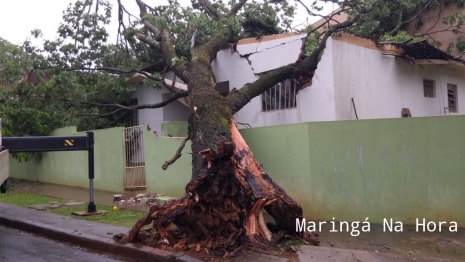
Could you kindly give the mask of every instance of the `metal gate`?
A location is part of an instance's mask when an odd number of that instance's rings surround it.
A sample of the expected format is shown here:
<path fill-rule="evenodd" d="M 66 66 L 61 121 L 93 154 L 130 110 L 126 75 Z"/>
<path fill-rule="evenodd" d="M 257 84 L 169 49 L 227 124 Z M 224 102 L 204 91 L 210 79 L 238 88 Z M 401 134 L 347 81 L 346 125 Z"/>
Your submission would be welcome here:
<path fill-rule="evenodd" d="M 128 127 L 124 129 L 124 133 L 125 159 L 125 179 L 124 184 L 125 190 L 144 190 L 146 187 L 145 164 L 144 149 L 143 130 L 144 126 L 140 126 Z"/>

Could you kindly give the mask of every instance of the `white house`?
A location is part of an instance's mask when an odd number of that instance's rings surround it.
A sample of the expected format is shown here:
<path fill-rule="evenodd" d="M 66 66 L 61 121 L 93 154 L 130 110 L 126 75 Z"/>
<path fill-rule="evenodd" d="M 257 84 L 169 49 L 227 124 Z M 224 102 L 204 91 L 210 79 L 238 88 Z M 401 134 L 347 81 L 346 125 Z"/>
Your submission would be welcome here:
<path fill-rule="evenodd" d="M 425 42 L 379 43 L 345 34 L 340 34 L 329 39 L 317 69 L 311 82 L 301 86 L 298 81 L 289 80 L 272 88 L 260 96 L 255 98 L 234 116 L 237 122 L 246 123 L 253 127 L 277 125 L 303 122 L 359 119 L 398 118 L 410 114 L 415 117 L 465 114 L 465 61 L 453 57 Z M 234 50 L 228 48 L 219 52 L 212 64 L 217 83 L 217 89 L 221 92 L 227 92 L 235 88 L 239 89 L 247 83 L 252 82 L 268 71 L 295 62 L 301 56 L 305 34 L 286 33 L 278 35 L 266 36 L 260 39 L 252 38 L 241 40 Z M 139 110 L 139 124 L 146 124 L 159 133 L 162 121 L 188 121 L 189 109 L 179 100 L 163 108 Z M 133 95 L 139 104 L 156 103 L 170 95 L 168 90 L 149 87 L 139 87 Z M 175 79 L 178 89 L 186 89 L 185 85 L 179 80 Z M 173 79 L 173 74 L 167 74 L 166 79 Z M 143 76 L 139 75 L 131 80 L 139 79 Z"/>

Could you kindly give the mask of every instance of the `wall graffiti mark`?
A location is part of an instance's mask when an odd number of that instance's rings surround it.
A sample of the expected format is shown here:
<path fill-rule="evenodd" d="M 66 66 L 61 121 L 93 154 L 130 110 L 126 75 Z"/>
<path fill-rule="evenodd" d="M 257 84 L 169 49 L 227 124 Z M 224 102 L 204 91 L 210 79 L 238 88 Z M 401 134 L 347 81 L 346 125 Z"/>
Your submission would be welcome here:
<path fill-rule="evenodd" d="M 331 196 L 340 196 L 347 200 L 350 205 L 358 212 L 370 206 L 380 209 L 384 207 L 386 201 L 381 201 L 382 197 L 387 197 L 401 204 L 405 199 L 406 190 L 413 190 L 422 197 L 428 197 L 434 199 L 436 191 L 436 176 L 435 169 L 428 162 L 414 159 L 413 151 L 411 147 L 397 150 L 390 150 L 386 147 L 381 147 L 376 149 L 369 154 L 365 154 L 362 146 L 355 147 L 355 150 L 349 146 L 346 152 L 335 152 L 334 146 L 330 148 L 330 164 L 321 162 L 321 173 L 323 177 L 325 185 Z"/>

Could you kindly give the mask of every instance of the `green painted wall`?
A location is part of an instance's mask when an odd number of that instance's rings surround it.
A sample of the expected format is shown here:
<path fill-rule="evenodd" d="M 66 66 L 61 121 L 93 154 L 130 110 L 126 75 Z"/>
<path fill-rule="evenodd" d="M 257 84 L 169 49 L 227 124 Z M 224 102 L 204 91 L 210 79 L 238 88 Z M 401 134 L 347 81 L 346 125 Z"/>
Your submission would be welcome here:
<path fill-rule="evenodd" d="M 384 217 L 414 225 L 416 218 L 432 221 L 455 221 L 464 227 L 465 223 L 465 210 L 463 202 L 465 198 L 465 163 L 463 159 L 465 151 L 465 116 L 441 117 L 322 122 L 240 130 L 259 161 L 264 164 L 265 171 L 295 199 L 301 204 L 307 217 L 316 220 L 324 220 L 361 221 L 368 217 L 371 222 L 382 222 Z"/>
<path fill-rule="evenodd" d="M 440 117 L 318 122 L 247 129 L 240 129 L 258 161 L 262 163 L 266 172 L 295 199 L 301 204 L 307 217 L 314 220 L 331 220 L 346 221 L 363 220 L 368 216 L 370 222 L 382 222 L 382 218 L 391 218 L 409 224 L 414 224 L 416 218 L 438 221 L 455 221 L 465 226 L 465 209 L 462 202 L 465 197 L 465 164 L 463 160 L 465 148 L 465 116 Z M 185 186 L 191 175 L 191 149 L 188 141 L 180 159 L 164 172 L 161 167 L 166 160 L 172 158 L 181 141 L 177 139 L 156 137 L 151 131 L 144 130 L 144 145 L 146 168 L 147 191 L 178 197 L 183 195 Z M 43 161 L 10 165 L 10 176 L 53 183 L 87 187 L 87 152 L 62 152 L 58 153 L 45 153 Z M 122 142 L 123 128 L 96 130 L 96 188 L 111 191 L 122 191 L 124 174 L 124 148 Z M 56 134 L 65 135 L 73 133 L 75 129 L 59 129 Z"/>
<path fill-rule="evenodd" d="M 26 179 L 35 181 L 79 187 L 88 188 L 88 156 L 87 151 L 68 151 L 66 152 L 50 152 L 44 153 L 41 161 L 32 161 L 25 163 L 19 163 L 10 157 L 10 176 L 14 178 Z M 112 129 L 98 130 L 94 131 L 95 145 L 95 168 L 94 189 L 119 192 L 123 191 L 124 165 L 123 128 L 110 128 Z M 85 132 L 76 132 L 76 127 L 69 127 L 54 131 L 51 135 L 61 136 L 70 135 L 85 135 Z"/>
<path fill-rule="evenodd" d="M 191 177 L 191 152 L 191 145 L 190 141 L 187 142 L 183 150 L 179 159 L 165 170 L 162 169 L 162 165 L 168 160 L 172 158 L 181 143 L 181 139 L 156 137 L 153 133 L 144 129 L 144 147 L 146 167 L 146 175 L 147 191 L 172 196 L 180 197 L 184 195 L 185 191 L 185 186 L 189 181 Z"/>
<path fill-rule="evenodd" d="M 188 123 L 187 121 L 164 121 L 166 122 L 162 122 L 161 128 L 162 132 L 161 136 L 167 137 L 171 136 L 172 137 L 187 137 Z"/>

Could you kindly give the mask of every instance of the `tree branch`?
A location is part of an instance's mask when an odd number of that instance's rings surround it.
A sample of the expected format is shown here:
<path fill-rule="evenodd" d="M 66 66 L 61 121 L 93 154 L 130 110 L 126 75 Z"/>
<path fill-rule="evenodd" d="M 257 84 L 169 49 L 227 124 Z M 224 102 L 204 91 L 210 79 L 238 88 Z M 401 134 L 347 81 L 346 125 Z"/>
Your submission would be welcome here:
<path fill-rule="evenodd" d="M 119 108 L 111 112 L 104 114 L 77 114 L 76 116 L 82 117 L 80 116 L 91 117 L 104 117 L 112 115 L 122 110 L 122 108 Z"/>
<path fill-rule="evenodd" d="M 145 27 L 146 28 L 155 35 L 155 40 L 141 33 L 137 34 L 137 38 L 141 41 L 156 49 L 160 51 L 164 61 L 167 66 L 173 69 L 176 73 L 180 73 L 179 67 L 178 65 L 174 65 L 178 59 L 175 49 L 173 39 L 169 31 L 165 28 L 160 29 L 151 24 L 144 16 L 147 14 L 147 10 L 148 6 L 141 0 L 136 0 L 140 10 L 140 16 Z M 184 81 L 182 74 L 180 76 Z"/>
<path fill-rule="evenodd" d="M 223 17 L 224 16 L 221 12 L 211 5 L 210 1 L 208 0 L 198 0 L 198 1 L 204 8 L 209 15 L 213 17 L 218 19 Z"/>
<path fill-rule="evenodd" d="M 348 8 L 346 9 L 342 9 L 336 12 L 331 12 L 333 13 L 329 16 L 325 16 L 330 20 L 334 20 L 335 21 L 333 18 L 335 16 L 350 10 L 352 9 Z M 307 33 L 307 37 L 316 32 L 321 28 L 327 25 L 327 23 L 321 23 L 320 25 L 315 28 L 314 28 L 308 32 Z M 336 24 L 340 24 L 340 23 L 336 21 L 337 22 Z M 351 26 L 349 26 L 345 28 L 349 28 Z"/>
<path fill-rule="evenodd" d="M 300 3 L 306 10 L 309 15 L 312 16 L 317 16 L 325 19 L 326 21 L 327 22 L 322 24 L 325 24 L 330 22 L 328 21 L 332 21 L 336 23 L 337 24 L 340 22 L 332 18 L 337 14 L 335 13 L 340 14 L 342 10 L 338 11 L 339 12 L 334 12 L 334 11 L 329 15 L 324 16 L 324 15 L 317 14 L 313 12 L 300 0 L 294 0 Z"/>
<path fill-rule="evenodd" d="M 237 13 L 247 2 L 247 0 L 240 0 L 239 2 L 234 5 L 231 9 L 225 16 L 227 18 L 231 17 L 237 14 Z"/>
<path fill-rule="evenodd" d="M 199 32 L 198 29 L 195 29 L 194 33 L 193 33 L 191 38 L 190 41 L 190 47 L 191 53 L 192 55 L 194 50 L 196 38 Z"/>
<path fill-rule="evenodd" d="M 180 98 L 187 97 L 188 93 L 187 92 L 183 92 L 183 93 L 176 94 L 172 96 L 168 99 L 159 103 L 153 104 L 147 104 L 130 106 L 126 106 L 118 104 L 105 104 L 89 102 L 79 102 L 82 104 L 101 107 L 116 107 L 125 110 L 130 110 L 147 109 L 158 108 L 163 107 L 179 99 Z"/>
<path fill-rule="evenodd" d="M 291 78 L 296 78 L 301 76 L 310 75 L 316 70 L 320 54 L 321 54 L 325 47 L 327 40 L 333 33 L 352 25 L 360 19 L 361 15 L 370 11 L 377 4 L 382 0 L 376 0 L 368 7 L 363 7 L 354 15 L 349 19 L 344 22 L 331 26 L 325 33 L 317 46 L 308 57 L 302 61 L 278 68 L 263 76 L 259 79 L 252 83 L 247 84 L 236 92 L 230 94 L 227 99 L 234 115 L 237 112 L 255 97 L 258 96 L 276 84 Z"/>
<path fill-rule="evenodd" d="M 155 77 L 151 74 L 147 72 L 139 70 L 123 70 L 115 68 L 106 67 L 92 68 L 80 67 L 82 68 L 75 68 L 65 70 L 67 71 L 77 71 L 81 70 L 98 71 L 104 71 L 122 73 L 138 73 L 142 75 L 143 75 L 149 79 L 156 81 L 162 81 L 164 80 L 157 77 Z"/>
<path fill-rule="evenodd" d="M 250 17 L 246 19 L 245 20 L 242 24 L 245 29 L 250 27 L 251 28 L 257 28 L 262 30 L 265 31 L 266 34 L 278 34 L 279 32 L 279 30 L 273 26 L 265 23 L 261 20 L 257 18 L 253 17 Z"/>
<path fill-rule="evenodd" d="M 101 125 L 103 126 L 110 126 L 112 127 L 118 123 L 129 111 L 126 111 L 124 112 L 116 119 L 112 122 L 110 123 L 105 123 Z"/>
<path fill-rule="evenodd" d="M 120 73 L 124 74 L 137 73 L 141 74 L 152 80 L 157 81 L 162 81 L 162 79 L 155 77 L 151 74 L 144 71 L 138 70 L 124 70 L 116 68 L 108 67 L 99 67 L 93 68 L 83 67 L 79 67 L 77 68 L 68 68 L 63 70 L 66 71 L 87 71 L 85 70 L 92 71 L 106 71 L 112 73 Z M 44 67 L 40 69 L 61 69 L 63 68 L 57 67 Z"/>
<path fill-rule="evenodd" d="M 173 65 L 173 61 L 177 58 L 173 42 L 170 34 L 167 29 L 163 29 L 161 33 L 161 42 L 159 42 L 153 39 L 142 34 L 141 33 L 137 34 L 137 39 L 138 39 L 148 45 L 157 50 L 161 52 L 163 59 L 165 63 L 166 64 L 171 67 Z"/>
<path fill-rule="evenodd" d="M 431 0 L 423 6 L 414 16 L 409 19 L 405 21 L 402 21 L 403 15 L 403 11 L 401 8 L 399 11 L 399 19 L 397 24 L 395 28 L 388 33 L 390 35 L 392 35 L 396 33 L 403 25 L 408 23 L 412 21 L 421 16 L 422 13 L 431 5 L 433 0 Z"/>
<path fill-rule="evenodd" d="M 195 51 L 194 49 L 193 60 L 201 61 L 209 65 L 215 59 L 217 54 L 221 49 L 223 47 L 232 39 L 233 35 L 232 29 L 228 26 L 224 26 L 217 34 L 212 37 L 205 43 L 197 48 Z M 205 54 L 209 60 L 207 61 L 202 61 Z"/>
<path fill-rule="evenodd" d="M 181 153 L 186 143 L 189 139 L 189 135 L 182 140 L 181 144 L 177 150 L 174 156 L 169 160 L 168 160 L 163 164 L 162 169 L 165 170 L 169 167 L 168 166 L 172 164 L 183 155 Z"/>
<path fill-rule="evenodd" d="M 444 29 L 431 32 L 423 33 L 424 34 L 419 34 L 417 35 L 421 37 L 426 36 L 431 37 L 432 34 L 435 34 L 443 32 L 454 31 L 455 25 L 452 25 Z"/>
<path fill-rule="evenodd" d="M 175 70 L 177 65 L 180 65 L 174 62 L 178 59 L 172 37 L 170 33 L 167 29 L 162 29 L 161 34 L 161 51 L 165 64 L 172 68 Z"/>
<path fill-rule="evenodd" d="M 160 31 L 154 26 L 146 19 L 144 17 L 147 13 L 147 5 L 141 0 L 136 0 L 137 5 L 139 6 L 140 12 L 140 17 L 145 27 L 151 32 L 155 35 L 155 40 L 159 41 L 159 37 Z"/>
<path fill-rule="evenodd" d="M 403 11 L 404 10 L 400 9 L 398 15 L 398 23 L 397 21 L 396 26 L 387 34 L 391 35 L 395 34 L 401 27 L 403 24 L 402 20 L 403 18 Z"/>
<path fill-rule="evenodd" d="M 461 58 L 465 53 L 465 51 L 461 52 L 461 54 L 457 56 L 453 57 L 456 59 L 461 59 Z"/>
<path fill-rule="evenodd" d="M 159 42 L 141 33 L 138 33 L 136 36 L 137 39 L 148 45 L 154 49 L 160 51 L 162 50 L 161 46 Z"/>
<path fill-rule="evenodd" d="M 204 8 L 209 15 L 217 19 L 226 18 L 232 17 L 232 16 L 236 15 L 239 10 L 246 4 L 247 0 L 241 0 L 233 6 L 231 8 L 228 13 L 224 14 L 220 11 L 214 7 L 212 5 L 209 0 L 198 0 L 198 1 Z"/>
<path fill-rule="evenodd" d="M 427 30 L 426 30 L 425 34 L 428 34 L 430 31 L 431 30 L 436 27 L 436 26 L 439 22 L 442 19 L 440 18 L 444 19 L 444 17 L 442 17 L 442 12 L 446 9 L 444 8 L 443 10 L 442 6 L 439 6 L 439 11 L 438 13 L 436 22 Z"/>

